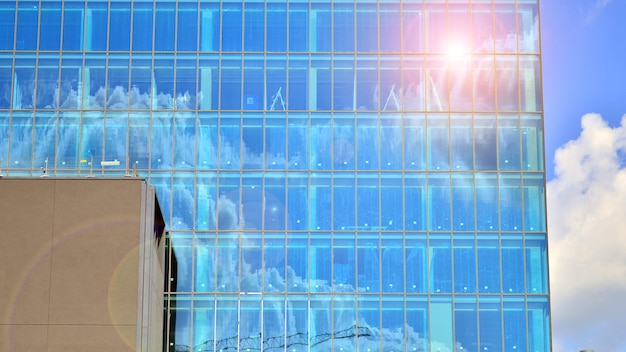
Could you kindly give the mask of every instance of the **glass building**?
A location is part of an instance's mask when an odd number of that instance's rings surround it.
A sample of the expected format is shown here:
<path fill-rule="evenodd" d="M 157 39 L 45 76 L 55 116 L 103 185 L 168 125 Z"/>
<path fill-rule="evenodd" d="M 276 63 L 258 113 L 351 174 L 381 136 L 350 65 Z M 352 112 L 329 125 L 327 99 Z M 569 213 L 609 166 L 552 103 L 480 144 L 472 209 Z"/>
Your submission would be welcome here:
<path fill-rule="evenodd" d="M 17 0 L 0 2 L 0 173 L 11 176 L 39 176 L 43 166 L 51 176 L 121 176 L 133 168 L 156 187 L 169 230 L 164 343 L 166 351 L 519 351 L 546 352 L 551 350 L 549 313 L 542 100 L 538 0 L 359 0 L 219 1 Z M 117 161 L 120 165 L 101 166 L 101 161 Z"/>

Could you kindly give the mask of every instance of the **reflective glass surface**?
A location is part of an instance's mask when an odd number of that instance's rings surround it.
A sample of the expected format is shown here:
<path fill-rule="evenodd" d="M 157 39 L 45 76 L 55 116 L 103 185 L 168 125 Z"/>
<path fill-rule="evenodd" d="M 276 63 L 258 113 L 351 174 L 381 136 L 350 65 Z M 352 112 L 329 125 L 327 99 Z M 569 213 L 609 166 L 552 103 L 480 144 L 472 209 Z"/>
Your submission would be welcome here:
<path fill-rule="evenodd" d="M 54 1 L 0 2 L 0 173 L 11 176 L 39 176 L 45 166 L 49 175 L 121 176 L 134 168 L 156 188 L 168 228 L 164 351 L 525 351 L 550 352 L 541 62 L 537 0 L 289 1 Z M 100 162 L 115 160 L 121 165 L 100 167 Z"/>

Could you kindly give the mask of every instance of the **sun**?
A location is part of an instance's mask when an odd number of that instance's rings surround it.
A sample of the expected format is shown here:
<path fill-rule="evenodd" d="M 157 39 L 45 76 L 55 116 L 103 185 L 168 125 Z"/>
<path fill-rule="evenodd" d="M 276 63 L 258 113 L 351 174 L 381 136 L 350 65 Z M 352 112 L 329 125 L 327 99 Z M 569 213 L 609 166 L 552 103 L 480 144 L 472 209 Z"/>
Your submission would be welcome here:
<path fill-rule="evenodd" d="M 446 55 L 449 61 L 463 61 L 469 59 L 470 55 L 470 51 L 468 47 L 462 43 L 454 42 L 449 44 L 446 50 Z"/>

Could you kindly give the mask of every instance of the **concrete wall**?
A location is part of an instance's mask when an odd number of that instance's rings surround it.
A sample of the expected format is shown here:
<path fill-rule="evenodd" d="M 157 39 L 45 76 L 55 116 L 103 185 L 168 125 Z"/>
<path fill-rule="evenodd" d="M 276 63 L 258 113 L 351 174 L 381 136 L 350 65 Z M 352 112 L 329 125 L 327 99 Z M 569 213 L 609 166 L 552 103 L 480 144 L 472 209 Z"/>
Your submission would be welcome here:
<path fill-rule="evenodd" d="M 34 179 L 3 178 L 0 184 L 0 352 L 19 351 L 161 351 L 164 239 L 156 240 L 154 223 L 156 202 L 153 189 L 141 179 Z"/>

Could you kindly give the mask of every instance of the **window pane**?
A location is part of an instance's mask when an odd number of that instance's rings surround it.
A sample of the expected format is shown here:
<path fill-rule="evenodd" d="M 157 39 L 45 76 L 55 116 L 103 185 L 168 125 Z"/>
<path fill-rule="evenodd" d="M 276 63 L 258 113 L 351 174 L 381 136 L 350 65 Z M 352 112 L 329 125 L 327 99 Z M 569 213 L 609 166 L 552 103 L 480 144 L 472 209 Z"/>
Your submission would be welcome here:
<path fill-rule="evenodd" d="M 357 51 L 362 52 L 376 52 L 378 49 L 378 35 L 377 31 L 378 27 L 377 24 L 378 24 L 376 16 L 376 4 L 360 4 L 357 9 L 356 16 L 356 43 Z"/>
<path fill-rule="evenodd" d="M 285 52 L 287 49 L 287 22 L 286 3 L 267 3 L 267 21 L 266 50 L 270 52 Z"/>
<path fill-rule="evenodd" d="M 176 15 L 175 8 L 175 3 L 167 3 L 160 2 L 156 3 L 155 44 L 155 50 L 162 51 L 174 51 Z"/>
<path fill-rule="evenodd" d="M 130 3 L 111 3 L 110 21 L 109 50 L 128 51 L 130 46 L 130 36 L 131 30 L 130 21 L 131 23 Z"/>
<path fill-rule="evenodd" d="M 309 15 L 308 3 L 295 3 L 289 2 L 289 28 L 288 32 L 289 38 L 289 50 L 292 52 L 303 52 L 308 50 L 308 45 Z"/>
<path fill-rule="evenodd" d="M 420 3 L 410 3 L 402 2 L 402 29 L 403 51 L 408 52 L 420 52 L 424 50 L 424 34 L 423 5 Z"/>
<path fill-rule="evenodd" d="M 380 41 L 380 52 L 401 52 L 401 30 L 400 26 L 401 22 L 401 12 L 399 4 L 389 4 L 381 3 L 379 11 Z M 373 25 L 375 25 L 374 21 Z"/>
<path fill-rule="evenodd" d="M 508 236 L 508 238 L 502 240 L 502 290 L 506 293 L 520 293 L 524 292 L 524 271 L 525 273 L 524 259 L 523 244 L 521 240 L 518 236 Z"/>
<path fill-rule="evenodd" d="M 476 253 L 475 240 L 473 235 L 463 235 L 455 234 L 454 240 L 454 291 L 457 293 L 472 293 L 476 292 Z"/>
<path fill-rule="evenodd" d="M 242 4 L 228 2 L 223 4 L 222 13 L 222 51 L 232 51 L 237 52 L 242 50 Z"/>
<path fill-rule="evenodd" d="M 38 19 L 38 11 L 39 3 L 37 2 L 20 1 L 18 4 L 17 27 L 16 44 L 16 50 L 35 50 L 37 47 Z"/>
<path fill-rule="evenodd" d="M 138 51 L 149 51 L 152 49 L 153 35 L 153 3 L 134 2 L 133 13 L 133 37 L 132 35 L 133 50 Z"/>
<path fill-rule="evenodd" d="M 453 229 L 457 231 L 473 231 L 475 227 L 474 222 L 474 197 L 475 187 L 473 174 L 460 174 L 454 173 L 452 177 L 452 200 L 453 222 Z"/>
<path fill-rule="evenodd" d="M 198 4 L 194 2 L 187 3 L 181 1 L 178 5 L 178 18 L 177 41 L 177 49 L 180 51 L 196 51 L 198 46 Z"/>
<path fill-rule="evenodd" d="M 454 318 L 455 316 L 455 336 L 457 340 L 457 344 L 460 345 L 459 350 L 477 351 L 472 347 L 477 345 L 478 339 L 477 312 L 476 299 L 468 297 L 458 297 L 455 301 Z"/>
<path fill-rule="evenodd" d="M 40 35 L 39 50 L 60 50 L 61 18 L 61 2 L 42 2 L 41 7 L 40 29 L 39 31 Z"/>
<path fill-rule="evenodd" d="M 255 51 L 260 52 L 264 51 L 265 19 L 264 3 L 252 3 L 248 2 L 245 3 L 244 24 L 244 50 L 250 52 Z"/>
<path fill-rule="evenodd" d="M 402 179 L 400 174 L 390 173 L 382 177 L 380 181 L 381 202 L 380 206 L 381 212 L 381 230 L 399 230 L 403 229 L 403 194 Z"/>
<path fill-rule="evenodd" d="M 343 52 L 350 52 L 354 51 L 354 5 L 350 4 L 334 3 L 333 12 L 333 35 L 334 51 Z"/>
<path fill-rule="evenodd" d="M 85 37 L 86 35 L 86 46 L 87 50 L 101 51 L 105 51 L 107 47 L 108 17 L 108 2 L 87 2 L 88 11 L 87 15 Z"/>
<path fill-rule="evenodd" d="M 421 293 L 427 292 L 428 274 L 427 257 L 428 253 L 426 245 L 426 235 L 412 233 L 406 235 L 405 243 L 406 279 L 406 292 Z"/>
<path fill-rule="evenodd" d="M 14 43 L 14 36 L 15 14 L 15 2 L 2 2 L 0 5 L 0 50 L 12 50 Z"/>
<path fill-rule="evenodd" d="M 452 261 L 451 240 L 449 235 L 431 235 L 429 239 L 429 250 L 430 286 L 430 292 L 439 293 L 445 293 L 452 292 Z"/>
<path fill-rule="evenodd" d="M 403 243 L 402 235 L 394 233 L 385 233 L 384 237 L 382 240 L 382 271 L 381 276 L 382 280 L 381 284 L 383 292 L 404 292 L 404 282 Z"/>
<path fill-rule="evenodd" d="M 478 234 L 478 247 L 477 251 L 478 259 L 478 291 L 486 293 L 495 293 L 500 292 L 500 251 L 497 237 L 494 235 Z"/>

